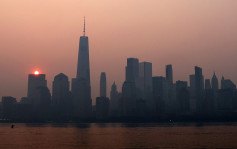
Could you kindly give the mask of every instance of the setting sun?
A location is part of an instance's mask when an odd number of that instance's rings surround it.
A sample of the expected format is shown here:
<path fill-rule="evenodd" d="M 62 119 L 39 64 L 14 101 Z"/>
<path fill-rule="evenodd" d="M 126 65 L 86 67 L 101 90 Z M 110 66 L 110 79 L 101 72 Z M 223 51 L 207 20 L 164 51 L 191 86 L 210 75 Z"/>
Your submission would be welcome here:
<path fill-rule="evenodd" d="M 39 71 L 34 71 L 35 76 L 36 75 L 39 75 Z"/>

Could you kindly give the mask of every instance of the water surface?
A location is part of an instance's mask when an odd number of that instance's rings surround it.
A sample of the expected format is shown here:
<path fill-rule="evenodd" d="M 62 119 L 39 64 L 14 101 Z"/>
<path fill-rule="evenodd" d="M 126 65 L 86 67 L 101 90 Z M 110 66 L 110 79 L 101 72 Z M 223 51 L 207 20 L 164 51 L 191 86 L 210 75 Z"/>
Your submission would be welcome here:
<path fill-rule="evenodd" d="M 228 123 L 206 124 L 202 125 L 198 124 L 181 124 L 177 123 L 173 124 L 105 124 L 98 123 L 70 124 L 22 124 L 16 123 L 14 129 L 10 128 L 11 124 L 0 124 L 0 148 L 9 149 L 67 149 L 90 148 L 167 148 L 237 148 L 237 123 Z"/>

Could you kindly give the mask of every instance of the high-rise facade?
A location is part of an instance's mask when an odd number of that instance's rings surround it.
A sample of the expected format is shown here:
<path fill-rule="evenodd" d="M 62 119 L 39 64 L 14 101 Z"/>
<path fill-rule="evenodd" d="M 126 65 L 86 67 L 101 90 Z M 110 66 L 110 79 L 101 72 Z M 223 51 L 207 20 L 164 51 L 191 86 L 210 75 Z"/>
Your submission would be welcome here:
<path fill-rule="evenodd" d="M 115 85 L 115 81 L 111 87 L 110 96 L 110 112 L 111 116 L 118 116 L 119 104 L 119 95 L 116 84 Z"/>
<path fill-rule="evenodd" d="M 86 118 L 91 116 L 92 108 L 91 91 L 90 78 L 90 74 L 89 55 L 89 43 L 88 38 L 89 37 L 85 36 L 85 22 L 84 24 L 84 35 L 80 37 L 79 47 L 79 51 L 77 69 L 77 74 L 76 78 L 72 79 L 72 93 L 74 116 L 80 118 Z"/>
<path fill-rule="evenodd" d="M 148 62 L 143 62 L 139 63 L 139 85 L 140 83 L 139 87 L 141 90 L 143 94 L 143 98 L 146 98 L 150 93 L 151 95 L 152 89 L 152 63 Z"/>
<path fill-rule="evenodd" d="M 172 65 L 170 64 L 171 65 L 166 65 L 166 79 L 169 84 L 173 84 L 173 74 Z"/>
<path fill-rule="evenodd" d="M 65 74 L 61 73 L 57 75 L 56 75 L 53 82 L 52 93 L 52 101 L 54 105 L 65 105 L 69 99 L 70 95 L 69 86 L 69 82 L 68 78 Z"/>
<path fill-rule="evenodd" d="M 189 112 L 190 108 L 190 103 L 189 99 L 190 101 L 189 97 L 190 97 L 189 95 L 187 82 L 185 81 L 176 81 L 176 96 L 177 102 L 178 104 L 176 105 L 178 109 L 178 111 L 183 113 L 188 112 Z"/>
<path fill-rule="evenodd" d="M 211 83 L 210 79 L 205 79 L 205 89 L 207 90 L 211 89 Z"/>
<path fill-rule="evenodd" d="M 135 82 L 139 75 L 139 60 L 136 58 L 129 58 L 127 59 L 126 74 L 126 81 L 129 82 Z"/>
<path fill-rule="evenodd" d="M 196 98 L 195 96 L 196 100 L 196 112 L 199 113 L 204 112 L 202 111 L 203 107 L 203 95 L 204 91 L 203 93 L 204 89 L 204 78 L 202 74 L 202 69 L 200 67 L 196 66 L 195 67 L 195 90 Z"/>
<path fill-rule="evenodd" d="M 35 104 L 39 104 L 40 102 L 40 92 L 39 90 L 43 87 L 47 88 L 47 84 L 46 75 L 44 74 L 29 74 L 28 79 L 28 91 L 27 96 L 29 99 L 31 103 Z"/>
<path fill-rule="evenodd" d="M 107 87 L 106 83 L 107 85 L 106 78 L 106 73 L 105 72 L 101 72 L 100 81 L 100 97 L 106 97 L 107 95 L 106 93 Z"/>
<path fill-rule="evenodd" d="M 191 112 L 195 112 L 196 110 L 196 84 L 195 86 L 196 82 L 195 79 L 195 75 L 193 74 L 189 76 L 190 84 L 189 93 L 190 91 L 190 110 Z"/>
<path fill-rule="evenodd" d="M 218 80 L 214 72 L 211 83 L 212 84 L 212 88 L 215 92 L 216 91 L 219 89 L 219 85 Z"/>
<path fill-rule="evenodd" d="M 143 62 L 139 63 L 139 76 L 136 82 L 136 86 L 138 87 L 138 92 L 140 93 L 140 97 L 138 93 L 138 97 L 143 99 L 146 105 L 147 109 L 146 111 L 147 111 L 152 114 L 153 113 L 155 112 L 155 106 L 154 101 L 152 97 L 152 63 L 148 62 Z"/>

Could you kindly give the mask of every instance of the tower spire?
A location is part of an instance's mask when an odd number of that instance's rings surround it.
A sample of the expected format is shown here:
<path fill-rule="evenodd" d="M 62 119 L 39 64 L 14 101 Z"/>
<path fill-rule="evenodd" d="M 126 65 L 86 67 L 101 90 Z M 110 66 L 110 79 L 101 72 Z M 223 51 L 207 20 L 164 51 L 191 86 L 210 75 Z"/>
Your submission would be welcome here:
<path fill-rule="evenodd" d="M 85 15 L 84 18 L 84 25 L 83 36 L 85 36 Z"/>

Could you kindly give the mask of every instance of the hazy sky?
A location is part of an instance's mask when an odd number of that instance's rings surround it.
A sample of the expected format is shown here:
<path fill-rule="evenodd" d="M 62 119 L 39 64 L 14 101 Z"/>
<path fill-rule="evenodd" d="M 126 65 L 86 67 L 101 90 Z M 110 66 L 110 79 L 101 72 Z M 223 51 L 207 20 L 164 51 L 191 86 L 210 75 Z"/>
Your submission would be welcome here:
<path fill-rule="evenodd" d="M 76 70 L 79 42 L 79 38 L 83 33 L 83 17 L 86 16 L 86 34 L 89 38 L 92 93 L 93 98 L 99 95 L 99 84 L 100 72 L 105 71 L 107 75 L 109 93 L 112 82 L 116 81 L 121 92 L 121 86 L 125 78 L 125 71 L 126 59 L 129 57 L 137 57 L 141 61 L 148 61 L 153 63 L 153 75 L 165 75 L 165 64 L 173 64 L 174 80 L 189 80 L 189 74 L 195 73 L 193 66 L 197 65 L 203 67 L 203 73 L 205 78 L 210 78 L 215 70 L 220 80 L 222 74 L 237 83 L 237 0 L 0 0 L 0 96 L 13 96 L 19 98 L 27 95 L 27 75 L 37 68 L 43 73 L 47 74 L 48 86 L 51 90 L 54 76 L 61 72 L 65 73 L 70 79 L 76 76 Z"/>

